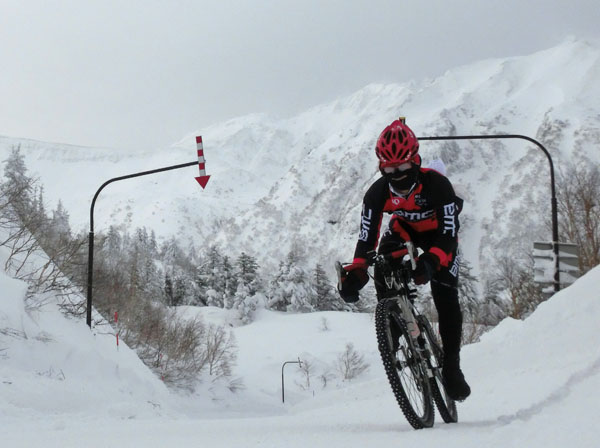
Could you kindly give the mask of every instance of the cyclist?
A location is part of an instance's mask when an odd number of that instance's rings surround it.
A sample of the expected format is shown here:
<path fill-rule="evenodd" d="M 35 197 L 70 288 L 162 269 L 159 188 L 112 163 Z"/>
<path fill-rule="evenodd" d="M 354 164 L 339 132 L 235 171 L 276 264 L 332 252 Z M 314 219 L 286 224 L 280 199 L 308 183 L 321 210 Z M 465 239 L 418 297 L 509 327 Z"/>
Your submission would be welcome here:
<path fill-rule="evenodd" d="M 459 223 L 458 216 L 461 210 L 463 201 L 457 197 L 449 180 L 437 171 L 421 167 L 418 140 L 402 118 L 394 121 L 382 131 L 377 141 L 375 150 L 382 176 L 372 184 L 364 196 L 359 237 L 355 251 L 353 263 L 345 267 L 340 289 L 340 296 L 347 302 L 356 302 L 359 297 L 358 292 L 368 281 L 366 261 L 369 253 L 377 248 L 383 213 L 391 213 L 392 217 L 379 245 L 379 253 L 385 253 L 396 248 L 409 239 L 425 252 L 418 257 L 413 277 L 416 284 L 424 284 L 431 281 L 431 291 L 438 314 L 440 334 L 444 351 L 442 374 L 448 395 L 455 400 L 464 400 L 470 395 L 470 389 L 460 368 L 460 346 L 462 330 L 462 313 L 459 305 L 457 288 L 459 261 L 457 256 Z M 376 268 L 374 276 L 378 301 L 387 294 L 385 284 Z"/>

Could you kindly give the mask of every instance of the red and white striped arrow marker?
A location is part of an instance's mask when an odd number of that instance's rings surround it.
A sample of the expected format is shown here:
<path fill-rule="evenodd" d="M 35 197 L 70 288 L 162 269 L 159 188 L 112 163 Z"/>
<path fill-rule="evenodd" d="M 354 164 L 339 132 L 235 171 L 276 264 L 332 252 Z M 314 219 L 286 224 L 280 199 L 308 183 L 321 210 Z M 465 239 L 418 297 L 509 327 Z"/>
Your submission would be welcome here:
<path fill-rule="evenodd" d="M 200 176 L 195 178 L 202 188 L 204 189 L 211 175 L 206 175 L 206 164 L 203 151 L 203 145 L 201 136 L 197 136 L 196 139 L 197 144 L 198 162 L 199 166 Z"/>

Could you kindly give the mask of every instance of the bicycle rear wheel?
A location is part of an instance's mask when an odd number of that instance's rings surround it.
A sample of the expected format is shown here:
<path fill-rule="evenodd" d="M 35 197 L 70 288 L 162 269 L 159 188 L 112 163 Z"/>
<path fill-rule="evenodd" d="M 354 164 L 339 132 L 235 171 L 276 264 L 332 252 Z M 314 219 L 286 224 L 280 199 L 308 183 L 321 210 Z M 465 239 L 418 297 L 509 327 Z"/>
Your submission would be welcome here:
<path fill-rule="evenodd" d="M 457 409 L 455 401 L 447 395 L 442 379 L 442 373 L 443 351 L 438 341 L 428 320 L 423 316 L 418 316 L 418 322 L 421 330 L 421 334 L 425 339 L 426 346 L 430 350 L 429 357 L 430 366 L 433 374 L 430 378 L 430 385 L 433 398 L 440 414 L 445 423 L 456 423 L 458 420 Z"/>
<path fill-rule="evenodd" d="M 420 429 L 433 426 L 434 416 L 433 399 L 431 393 L 426 363 L 415 346 L 415 342 L 409 333 L 405 322 L 400 316 L 396 300 L 384 299 L 378 303 L 375 313 L 375 322 L 378 346 L 387 376 L 398 404 L 409 423 L 416 429 Z"/>

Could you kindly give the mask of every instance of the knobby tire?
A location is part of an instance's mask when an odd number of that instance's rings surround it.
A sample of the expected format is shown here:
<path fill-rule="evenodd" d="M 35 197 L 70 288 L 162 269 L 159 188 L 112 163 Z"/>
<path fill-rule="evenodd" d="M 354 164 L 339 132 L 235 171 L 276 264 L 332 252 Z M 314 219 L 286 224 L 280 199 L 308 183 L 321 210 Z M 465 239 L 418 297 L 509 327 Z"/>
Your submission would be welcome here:
<path fill-rule="evenodd" d="M 416 341 L 411 338 L 405 322 L 400 318 L 397 303 L 393 300 L 384 300 L 378 303 L 375 313 L 375 322 L 378 346 L 387 377 L 398 404 L 406 418 L 413 428 L 418 429 L 432 427 L 434 422 L 434 413 L 433 400 L 426 366 L 415 346 Z M 406 388 L 402 382 L 401 376 L 407 381 Z M 400 366 L 400 361 L 405 361 L 405 368 Z M 398 342 L 398 349 L 394 350 L 395 342 Z M 404 358 L 404 353 L 408 353 L 408 359 Z M 393 341 L 393 334 L 398 337 Z"/>

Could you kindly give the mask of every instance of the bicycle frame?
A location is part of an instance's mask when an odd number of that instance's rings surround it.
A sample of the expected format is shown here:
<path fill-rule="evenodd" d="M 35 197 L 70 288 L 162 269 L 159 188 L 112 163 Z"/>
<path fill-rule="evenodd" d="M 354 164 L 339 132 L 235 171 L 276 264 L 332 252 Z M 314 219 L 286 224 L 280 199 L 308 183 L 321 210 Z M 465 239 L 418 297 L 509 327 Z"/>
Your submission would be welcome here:
<path fill-rule="evenodd" d="M 379 254 L 374 256 L 370 264 L 379 266 L 380 268 L 388 270 L 383 276 L 387 290 L 398 292 L 395 297 L 391 297 L 385 300 L 393 300 L 397 301 L 402 317 L 406 324 L 412 337 L 415 338 L 419 337 L 421 332 L 417 323 L 416 319 L 420 314 L 414 305 L 414 296 L 412 295 L 414 291 L 410 289 L 411 271 L 416 268 L 416 261 L 414 257 L 414 244 L 410 241 L 406 241 L 406 249 L 399 250 L 386 255 Z M 410 265 L 404 264 L 399 269 L 391 269 L 389 265 L 389 259 L 401 259 L 408 254 Z"/>

